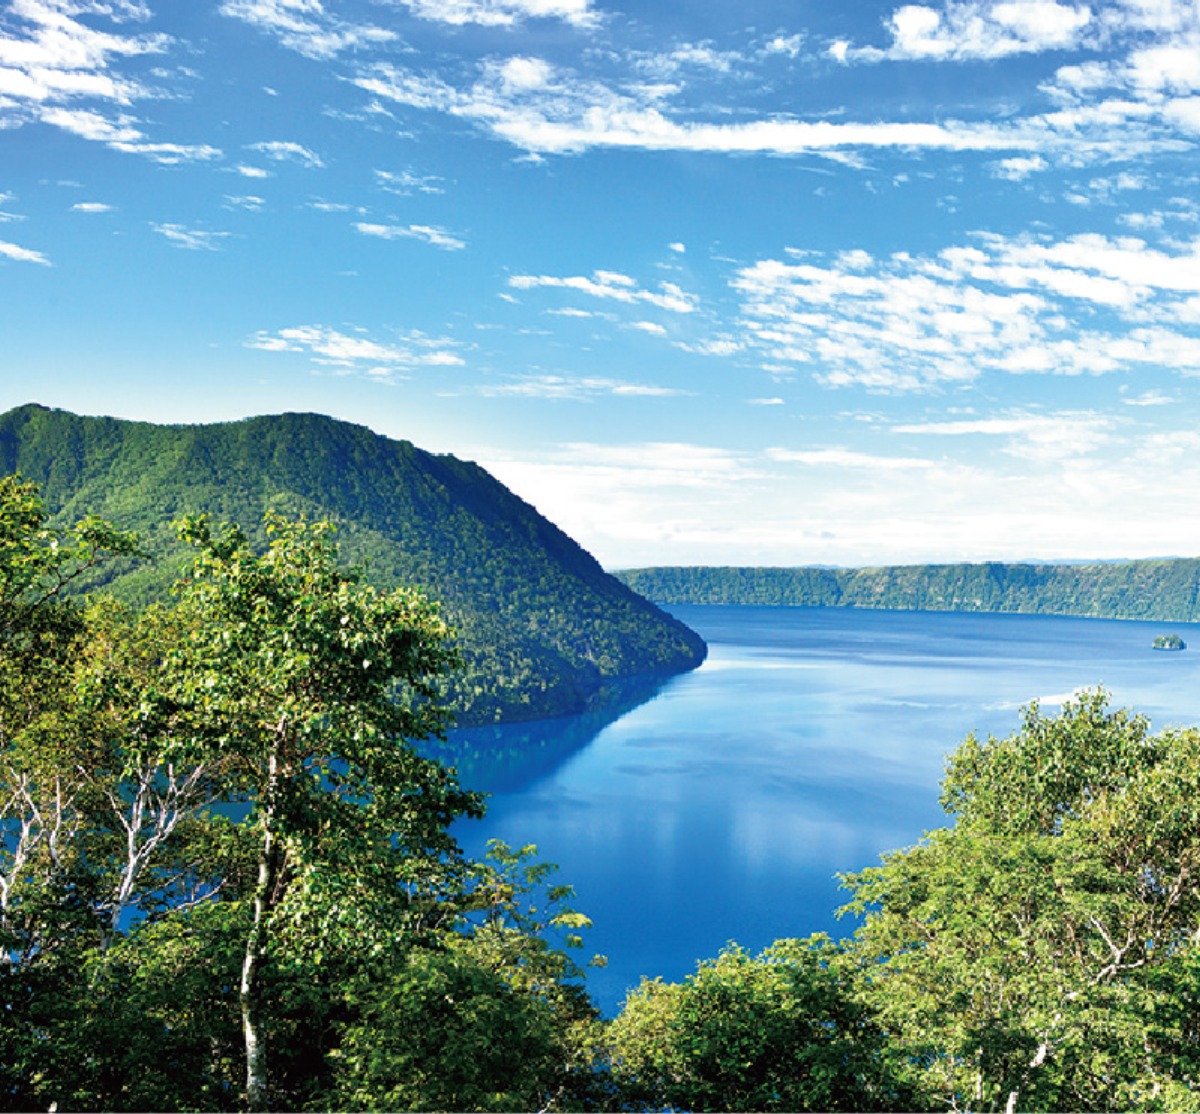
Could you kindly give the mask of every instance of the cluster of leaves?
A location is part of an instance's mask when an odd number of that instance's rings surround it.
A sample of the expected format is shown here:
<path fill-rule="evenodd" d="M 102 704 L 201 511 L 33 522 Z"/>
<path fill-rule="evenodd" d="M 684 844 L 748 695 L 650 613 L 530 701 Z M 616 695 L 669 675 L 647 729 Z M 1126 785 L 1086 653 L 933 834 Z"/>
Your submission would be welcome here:
<path fill-rule="evenodd" d="M 933 611 L 1012 612 L 1123 619 L 1200 620 L 1200 559 L 1184 558 L 1086 565 L 974 564 L 922 565 L 851 569 L 808 567 L 665 567 L 624 570 L 613 575 L 636 591 L 662 604 L 719 604 L 755 606 L 849 607 Z"/>
<path fill-rule="evenodd" d="M 0 1106 L 8 1109 L 537 1108 L 590 1088 L 577 1037 L 595 1016 L 566 948 L 586 922 L 527 849 L 496 848 L 482 863 L 464 860 L 448 829 L 456 818 L 481 814 L 481 798 L 461 788 L 453 771 L 417 753 L 409 742 L 440 731 L 447 714 L 436 698 L 438 677 L 455 661 L 443 621 L 419 592 L 377 592 L 338 566 L 327 527 L 273 517 L 267 549 L 256 550 L 239 530 L 186 519 L 179 529 L 197 553 L 175 604 L 132 615 L 108 599 L 85 606 L 62 596 L 78 569 L 134 551 L 134 541 L 90 520 L 62 534 L 49 528 L 35 486 L 10 476 L 0 481 L 0 1085 Z"/>
<path fill-rule="evenodd" d="M 1200 1033 L 1194 1012 L 1200 981 L 1200 734 L 1193 729 L 1151 735 L 1143 717 L 1109 709 L 1106 694 L 1097 690 L 1065 704 L 1059 717 L 1044 717 L 1036 704 L 1027 709 L 1022 730 L 1003 740 L 970 738 L 950 757 L 942 802 L 956 824 L 929 834 L 922 843 L 844 880 L 854 894 L 850 909 L 868 915 L 853 944 L 869 977 L 866 993 L 912 1086 L 932 1109 L 1200 1110 Z"/>
<path fill-rule="evenodd" d="M 316 415 L 287 414 L 205 426 L 165 426 L 86 417 L 30 405 L 0 415 L 0 471 L 21 472 L 37 482 L 57 524 L 95 513 L 138 533 L 152 562 L 109 561 L 89 579 L 135 607 L 166 599 L 175 576 L 190 563 L 190 552 L 169 524 L 185 515 L 205 513 L 217 520 L 248 524 L 249 540 L 261 548 L 269 539 L 257 525 L 269 511 L 337 523 L 342 557 L 363 568 L 371 585 L 419 584 L 439 600 L 464 666 L 436 683 L 461 723 L 481 724 L 579 713 L 605 683 L 617 677 L 674 673 L 700 664 L 705 646 L 696 634 L 604 572 L 594 558 L 478 466 L 376 435 L 364 428 Z"/>

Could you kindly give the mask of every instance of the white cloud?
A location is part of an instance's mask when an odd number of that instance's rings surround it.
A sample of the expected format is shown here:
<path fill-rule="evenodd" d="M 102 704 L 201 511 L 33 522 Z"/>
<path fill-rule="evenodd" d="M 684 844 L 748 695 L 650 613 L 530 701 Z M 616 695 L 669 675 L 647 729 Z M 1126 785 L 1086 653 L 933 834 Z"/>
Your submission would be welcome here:
<path fill-rule="evenodd" d="M 230 233 L 191 229 L 176 223 L 152 223 L 151 227 L 166 239 L 173 246 L 187 250 L 218 251 L 223 240 L 231 235 Z"/>
<path fill-rule="evenodd" d="M 8 76 L 3 85 L 7 93 L 37 101 L 65 101 L 80 95 L 126 104 L 147 93 L 138 83 L 108 73 L 114 59 L 163 52 L 172 40 L 161 34 L 127 35 L 100 30 L 80 21 L 79 16 L 101 16 L 116 24 L 145 17 L 145 9 L 131 5 L 97 3 L 86 0 L 17 0 L 9 5 L 9 21 L 0 21 L 0 71 Z"/>
<path fill-rule="evenodd" d="M 1082 456 L 1096 452 L 1108 442 L 1113 426 L 1113 419 L 1091 412 L 1062 412 L 1051 414 L 1018 412 L 1000 417 L 894 425 L 893 432 L 903 434 L 945 437 L 980 436 L 1003 437 L 1009 440 L 1005 451 L 1016 457 L 1044 463 Z"/>
<path fill-rule="evenodd" d="M 668 249 L 677 254 L 682 254 L 686 253 L 686 245 L 681 242 L 673 242 L 668 245 Z"/>
<path fill-rule="evenodd" d="M 691 313 L 697 308 L 698 300 L 675 284 L 664 281 L 653 291 L 640 288 L 634 278 L 615 272 L 597 270 L 590 276 L 513 275 L 508 280 L 508 285 L 514 289 L 529 290 L 538 288 L 565 289 L 597 298 L 614 300 L 628 304 L 646 304 L 675 313 Z"/>
<path fill-rule="evenodd" d="M 258 151 L 274 161 L 294 161 L 310 168 L 319 168 L 324 166 L 324 162 L 317 153 L 298 143 L 287 141 L 268 141 L 249 145 L 249 149 Z"/>
<path fill-rule="evenodd" d="M 252 212 L 260 212 L 267 202 L 264 198 L 254 195 L 225 195 L 224 201 L 225 207 L 233 209 L 241 209 Z"/>
<path fill-rule="evenodd" d="M 388 29 L 366 24 L 347 23 L 327 14 L 320 0 L 224 0 L 219 9 L 223 15 L 240 20 L 276 37 L 282 45 L 307 57 L 319 60 L 330 59 L 344 52 L 397 41 L 396 33 Z"/>
<path fill-rule="evenodd" d="M 873 47 L 856 48 L 840 40 L 830 50 L 839 61 L 858 60 L 873 62 L 885 59 L 925 59 L 940 60 L 994 59 L 1017 54 L 1076 48 L 1086 42 L 1085 36 L 1094 26 L 1094 17 L 1089 6 L 1059 3 L 1054 0 L 951 0 L 942 7 L 910 3 L 894 10 L 886 23 L 893 42 L 886 51 Z"/>
<path fill-rule="evenodd" d="M 556 19 L 580 28 L 590 28 L 597 25 L 600 17 L 592 7 L 590 0 L 385 0 L 390 3 L 403 5 L 419 18 L 459 26 L 471 24 L 486 26 L 514 27 L 529 19 Z"/>
<path fill-rule="evenodd" d="M 109 204 L 98 202 L 79 202 L 71 206 L 71 211 L 92 214 L 106 213 L 114 211 L 114 207 Z"/>
<path fill-rule="evenodd" d="M 909 457 L 886 456 L 842 448 L 830 448 L 803 450 L 794 450 L 779 448 L 768 448 L 764 453 L 769 460 L 782 463 L 796 463 L 812 467 L 840 469 L 863 469 L 876 472 L 927 470 L 937 466 L 937 462 L 928 459 Z"/>
<path fill-rule="evenodd" d="M 240 164 L 234 168 L 235 172 L 244 177 L 255 179 L 264 179 L 271 176 L 269 171 L 262 168 L 244 164 Z"/>
<path fill-rule="evenodd" d="M 1200 374 L 1200 340 L 1191 306 L 1200 296 L 1200 240 L 1171 251 L 1150 248 L 1140 239 L 1080 235 L 1063 240 L 978 234 L 974 245 L 946 249 L 934 258 L 902 254 L 880 259 L 841 255 L 828 262 L 811 255 L 798 263 L 767 259 L 739 269 L 731 283 L 743 298 L 741 344 L 769 366 L 805 368 L 826 385 L 857 385 L 881 391 L 907 391 L 969 381 L 987 372 L 1016 373 L 1101 374 L 1143 365 Z"/>
<path fill-rule="evenodd" d="M 1138 407 L 1152 407 L 1173 405 L 1176 399 L 1158 390 L 1149 390 L 1138 396 L 1124 397 L 1121 401 L 1126 405 Z"/>
<path fill-rule="evenodd" d="M 670 397 L 687 393 L 676 389 L 628 382 L 601 377 L 572 377 L 550 374 L 521 376 L 505 383 L 484 383 L 472 391 L 485 397 L 509 397 L 536 398 L 560 401 L 566 400 L 585 401 L 600 396 L 625 397 Z"/>
<path fill-rule="evenodd" d="M 379 187 L 389 192 L 404 196 L 416 193 L 429 194 L 441 194 L 445 192 L 441 185 L 442 179 L 435 176 L 419 176 L 407 170 L 398 173 L 376 169 L 374 173 Z"/>
<path fill-rule="evenodd" d="M 1200 448 L 1200 433 L 1193 430 L 1150 433 L 1143 438 L 1137 450 L 1137 456 L 1141 459 L 1162 463 L 1194 458 Z"/>
<path fill-rule="evenodd" d="M 987 422 L 981 435 L 933 434 L 910 453 L 878 447 L 878 438 L 920 437 L 873 430 L 866 445 L 855 434 L 843 447 L 751 453 L 697 444 L 571 444 L 524 452 L 472 451 L 485 467 L 575 537 L 609 567 L 655 564 L 875 564 L 959 560 L 1013 560 L 1149 556 L 1200 551 L 1200 529 L 1190 508 L 1200 476 L 1195 430 L 1145 430 L 1116 424 L 1095 431 L 1090 412 L 1002 414 L 1003 428 Z M 1073 452 L 1056 452 L 1048 432 L 1039 458 L 1023 432 L 1042 433 L 1028 418 L 1057 421 Z M 786 460 L 791 452 L 823 454 L 809 459 Z"/>
<path fill-rule="evenodd" d="M 1001 160 L 993 164 L 993 172 L 996 177 L 1011 181 L 1021 181 L 1033 174 L 1048 169 L 1049 163 L 1040 156 L 1018 156 Z"/>
<path fill-rule="evenodd" d="M 656 336 L 663 336 L 667 335 L 667 329 L 659 323 L 647 321 L 636 321 L 629 323 L 629 328 L 644 332 Z"/>
<path fill-rule="evenodd" d="M 315 363 L 347 372 L 357 372 L 383 381 L 403 371 L 421 368 L 462 366 L 465 360 L 457 353 L 458 344 L 446 338 L 434 338 L 418 331 L 401 334 L 398 343 L 383 343 L 370 338 L 362 329 L 350 333 L 319 325 L 284 328 L 276 332 L 260 331 L 246 342 L 246 347 L 269 352 L 306 353 Z"/>
<path fill-rule="evenodd" d="M 700 70 L 723 75 L 732 73 L 734 68 L 746 61 L 740 52 L 717 49 L 712 42 L 682 43 L 669 50 L 650 53 L 635 53 L 629 58 L 637 70 L 648 77 L 661 82 L 673 80 L 685 70 Z M 677 92 L 677 85 L 663 86 L 663 91 Z M 652 96 L 659 87 L 651 86 Z"/>
<path fill-rule="evenodd" d="M 510 92 L 536 90 L 548 87 L 552 82 L 554 70 L 548 62 L 539 58 L 518 56 L 507 59 L 499 68 L 498 74 L 501 85 Z"/>
<path fill-rule="evenodd" d="M 354 227 L 362 234 L 387 240 L 402 239 L 415 239 L 445 250 L 462 250 L 467 246 L 466 242 L 444 229 L 435 226 L 419 225 L 402 226 L 364 222 L 356 222 Z"/>
<path fill-rule="evenodd" d="M 50 267 L 50 261 L 43 253 L 8 242 L 0 241 L 0 256 L 19 262 L 30 262 Z"/>
<path fill-rule="evenodd" d="M 150 18 L 146 5 L 119 0 L 12 0 L 6 12 L 0 12 L 0 127 L 20 125 L 35 120 L 123 152 L 139 154 L 166 165 L 219 158 L 221 151 L 207 144 L 188 145 L 151 140 L 128 110 L 135 101 L 163 95 L 138 80 L 117 72 L 117 66 L 126 59 L 166 52 L 174 41 L 164 34 L 127 34 L 121 25 Z M 114 30 L 103 30 L 83 21 L 83 17 L 109 21 Z M 118 115 L 108 115 L 114 105 Z"/>
<path fill-rule="evenodd" d="M 872 150 L 981 152 L 1031 160 L 1054 158 L 1070 163 L 1144 155 L 1159 150 L 1186 150 L 1186 143 L 1159 105 L 1128 100 L 1095 104 L 1073 103 L 1045 114 L 972 121 L 945 117 L 936 121 L 809 119 L 779 116 L 731 121 L 721 112 L 706 121 L 694 106 L 675 108 L 671 101 L 679 86 L 628 82 L 613 86 L 526 57 L 482 63 L 475 81 L 459 87 L 432 73 L 420 73 L 385 62 L 360 67 L 353 82 L 380 99 L 469 120 L 497 137 L 533 155 L 572 154 L 599 148 L 739 154 L 819 155 L 841 162 Z"/>
<path fill-rule="evenodd" d="M 712 338 L 695 343 L 683 342 L 678 342 L 677 346 L 682 350 L 698 355 L 714 357 L 728 357 L 744 350 L 745 342 L 726 336 Z"/>
<path fill-rule="evenodd" d="M 113 120 L 91 109 L 56 107 L 42 109 L 38 117 L 44 122 L 91 141 L 101 142 L 113 149 L 127 153 L 141 154 L 165 165 L 173 165 L 178 163 L 211 161 L 220 158 L 222 153 L 219 149 L 208 145 L 186 145 L 150 142 L 132 117 L 122 114 Z"/>
<path fill-rule="evenodd" d="M 793 59 L 799 56 L 804 43 L 804 36 L 800 34 L 785 35 L 778 34 L 766 42 L 762 49 L 764 54 L 781 54 Z"/>

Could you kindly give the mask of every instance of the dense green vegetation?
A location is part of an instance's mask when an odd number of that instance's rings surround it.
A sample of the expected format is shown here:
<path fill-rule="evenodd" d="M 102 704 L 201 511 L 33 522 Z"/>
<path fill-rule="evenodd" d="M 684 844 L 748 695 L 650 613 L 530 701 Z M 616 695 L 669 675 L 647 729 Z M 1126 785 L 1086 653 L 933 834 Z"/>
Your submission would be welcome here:
<path fill-rule="evenodd" d="M 665 567 L 625 570 L 613 574 L 637 592 L 661 604 L 728 604 L 761 606 L 849 607 L 938 611 L 1020 612 L 1110 618 L 1200 621 L 1200 559 L 1189 558 L 1080 565 L 980 564 L 923 565 L 852 569 L 765 567 Z"/>
<path fill-rule="evenodd" d="M 588 924 L 531 849 L 496 845 L 482 863 L 463 857 L 449 827 L 483 808 L 453 771 L 412 747 L 447 722 L 437 678 L 453 659 L 444 620 L 417 589 L 376 590 L 339 564 L 328 526 L 269 515 L 266 546 L 198 517 L 177 525 L 193 556 L 169 603 L 134 611 L 101 594 L 82 601 L 71 586 L 135 551 L 131 538 L 96 519 L 52 528 L 33 484 L 0 478 L 0 1109 L 115 1110 L 1200 1110 L 1200 730 L 1151 731 L 1142 716 L 1110 709 L 1104 692 L 1085 693 L 1048 718 L 1033 704 L 1011 737 L 966 740 L 950 757 L 941 800 L 950 824 L 843 881 L 862 923 L 849 939 L 781 940 L 755 957 L 733 944 L 679 984 L 644 979 L 612 1021 L 595 1015 L 575 955 Z"/>
<path fill-rule="evenodd" d="M 445 766 L 419 755 L 409 742 L 439 731 L 446 718 L 435 683 L 451 657 L 445 625 L 420 592 L 403 588 L 378 593 L 338 566 L 326 527 L 272 517 L 269 546 L 260 552 L 234 527 L 216 531 L 203 519 L 184 520 L 179 531 L 196 553 L 172 605 L 132 613 L 106 599 L 85 606 L 63 594 L 73 579 L 132 549 L 128 538 L 91 519 L 66 532 L 50 529 L 32 484 L 0 479 L 0 957 L 0 1105 L 7 1109 L 536 1108 L 557 1093 L 586 1096 L 592 1080 L 580 1071 L 577 1032 L 593 1015 L 566 947 L 587 919 L 563 906 L 569 891 L 546 885 L 548 869 L 522 850 L 496 846 L 487 862 L 465 861 L 448 831 L 454 818 L 480 814 L 481 802 Z"/>
<path fill-rule="evenodd" d="M 1186 642 L 1177 634 L 1157 635 L 1152 642 L 1153 649 L 1171 651 L 1181 651 L 1186 649 Z"/>
<path fill-rule="evenodd" d="M 349 424 L 310 414 L 288 414 L 206 426 L 167 426 L 85 417 L 31 405 L 0 415 L 0 473 L 19 472 L 38 484 L 55 525 L 95 513 L 138 536 L 151 561 L 110 563 L 88 580 L 136 607 L 164 599 L 189 555 L 170 524 L 184 515 L 199 514 L 244 525 L 254 543 L 262 545 L 264 511 L 333 521 L 343 559 L 364 568 L 367 582 L 379 588 L 419 583 L 437 600 L 454 633 L 464 667 L 439 679 L 443 694 L 465 724 L 535 718 L 581 711 L 606 680 L 642 674 L 667 674 L 693 667 L 704 658 L 700 637 L 606 574 L 589 554 L 479 467 L 447 455 L 436 456 Z"/>

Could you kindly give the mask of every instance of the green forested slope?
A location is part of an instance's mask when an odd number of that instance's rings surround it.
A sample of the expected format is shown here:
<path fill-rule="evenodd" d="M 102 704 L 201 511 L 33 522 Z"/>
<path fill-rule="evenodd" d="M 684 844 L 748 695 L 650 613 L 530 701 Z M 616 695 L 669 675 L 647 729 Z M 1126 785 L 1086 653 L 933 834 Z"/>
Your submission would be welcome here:
<path fill-rule="evenodd" d="M 1039 613 L 1111 618 L 1200 621 L 1200 560 L 1191 558 L 1080 565 L 978 564 L 926 565 L 849 569 L 762 567 L 666 567 L 626 570 L 614 574 L 637 592 L 662 604 L 727 604 L 781 606 L 832 606 L 893 609 Z"/>
<path fill-rule="evenodd" d="M 532 718 L 578 711 L 606 678 L 680 671 L 702 661 L 705 646 L 699 637 L 605 573 L 589 554 L 477 465 L 378 436 L 365 428 L 313 414 L 286 414 L 211 425 L 168 426 L 86 417 L 29 404 L 0 416 L 0 473 L 19 472 L 38 483 L 51 511 L 64 522 L 95 513 L 139 534 L 153 559 L 120 567 L 107 584 L 118 596 L 140 603 L 165 596 L 183 557 L 170 522 L 184 513 L 208 513 L 219 521 L 236 521 L 257 539 L 265 509 L 334 520 L 343 559 L 365 566 L 368 581 L 377 585 L 417 584 L 441 604 L 456 632 L 467 667 L 450 685 L 463 722 Z"/>

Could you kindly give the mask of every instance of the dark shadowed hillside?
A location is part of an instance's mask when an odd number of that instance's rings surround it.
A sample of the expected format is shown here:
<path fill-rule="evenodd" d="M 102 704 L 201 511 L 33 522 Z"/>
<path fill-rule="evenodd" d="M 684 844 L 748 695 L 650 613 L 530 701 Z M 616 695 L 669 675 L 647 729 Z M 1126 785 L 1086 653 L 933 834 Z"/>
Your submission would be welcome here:
<path fill-rule="evenodd" d="M 364 566 L 369 581 L 377 585 L 416 584 L 441 603 L 456 632 L 467 667 L 450 685 L 463 722 L 526 719 L 579 711 L 607 678 L 679 672 L 701 662 L 705 645 L 697 635 L 606 573 L 588 553 L 477 465 L 377 435 L 365 428 L 313 414 L 286 414 L 211 425 L 169 426 L 86 417 L 29 404 L 0 416 L 0 472 L 19 472 L 38 483 L 52 512 L 66 521 L 95 513 L 139 533 L 154 559 L 122 570 L 107 585 L 119 596 L 139 604 L 166 596 L 183 554 L 170 523 L 184 513 L 208 513 L 219 521 L 235 521 L 259 538 L 265 509 L 335 521 L 343 561 Z"/>

